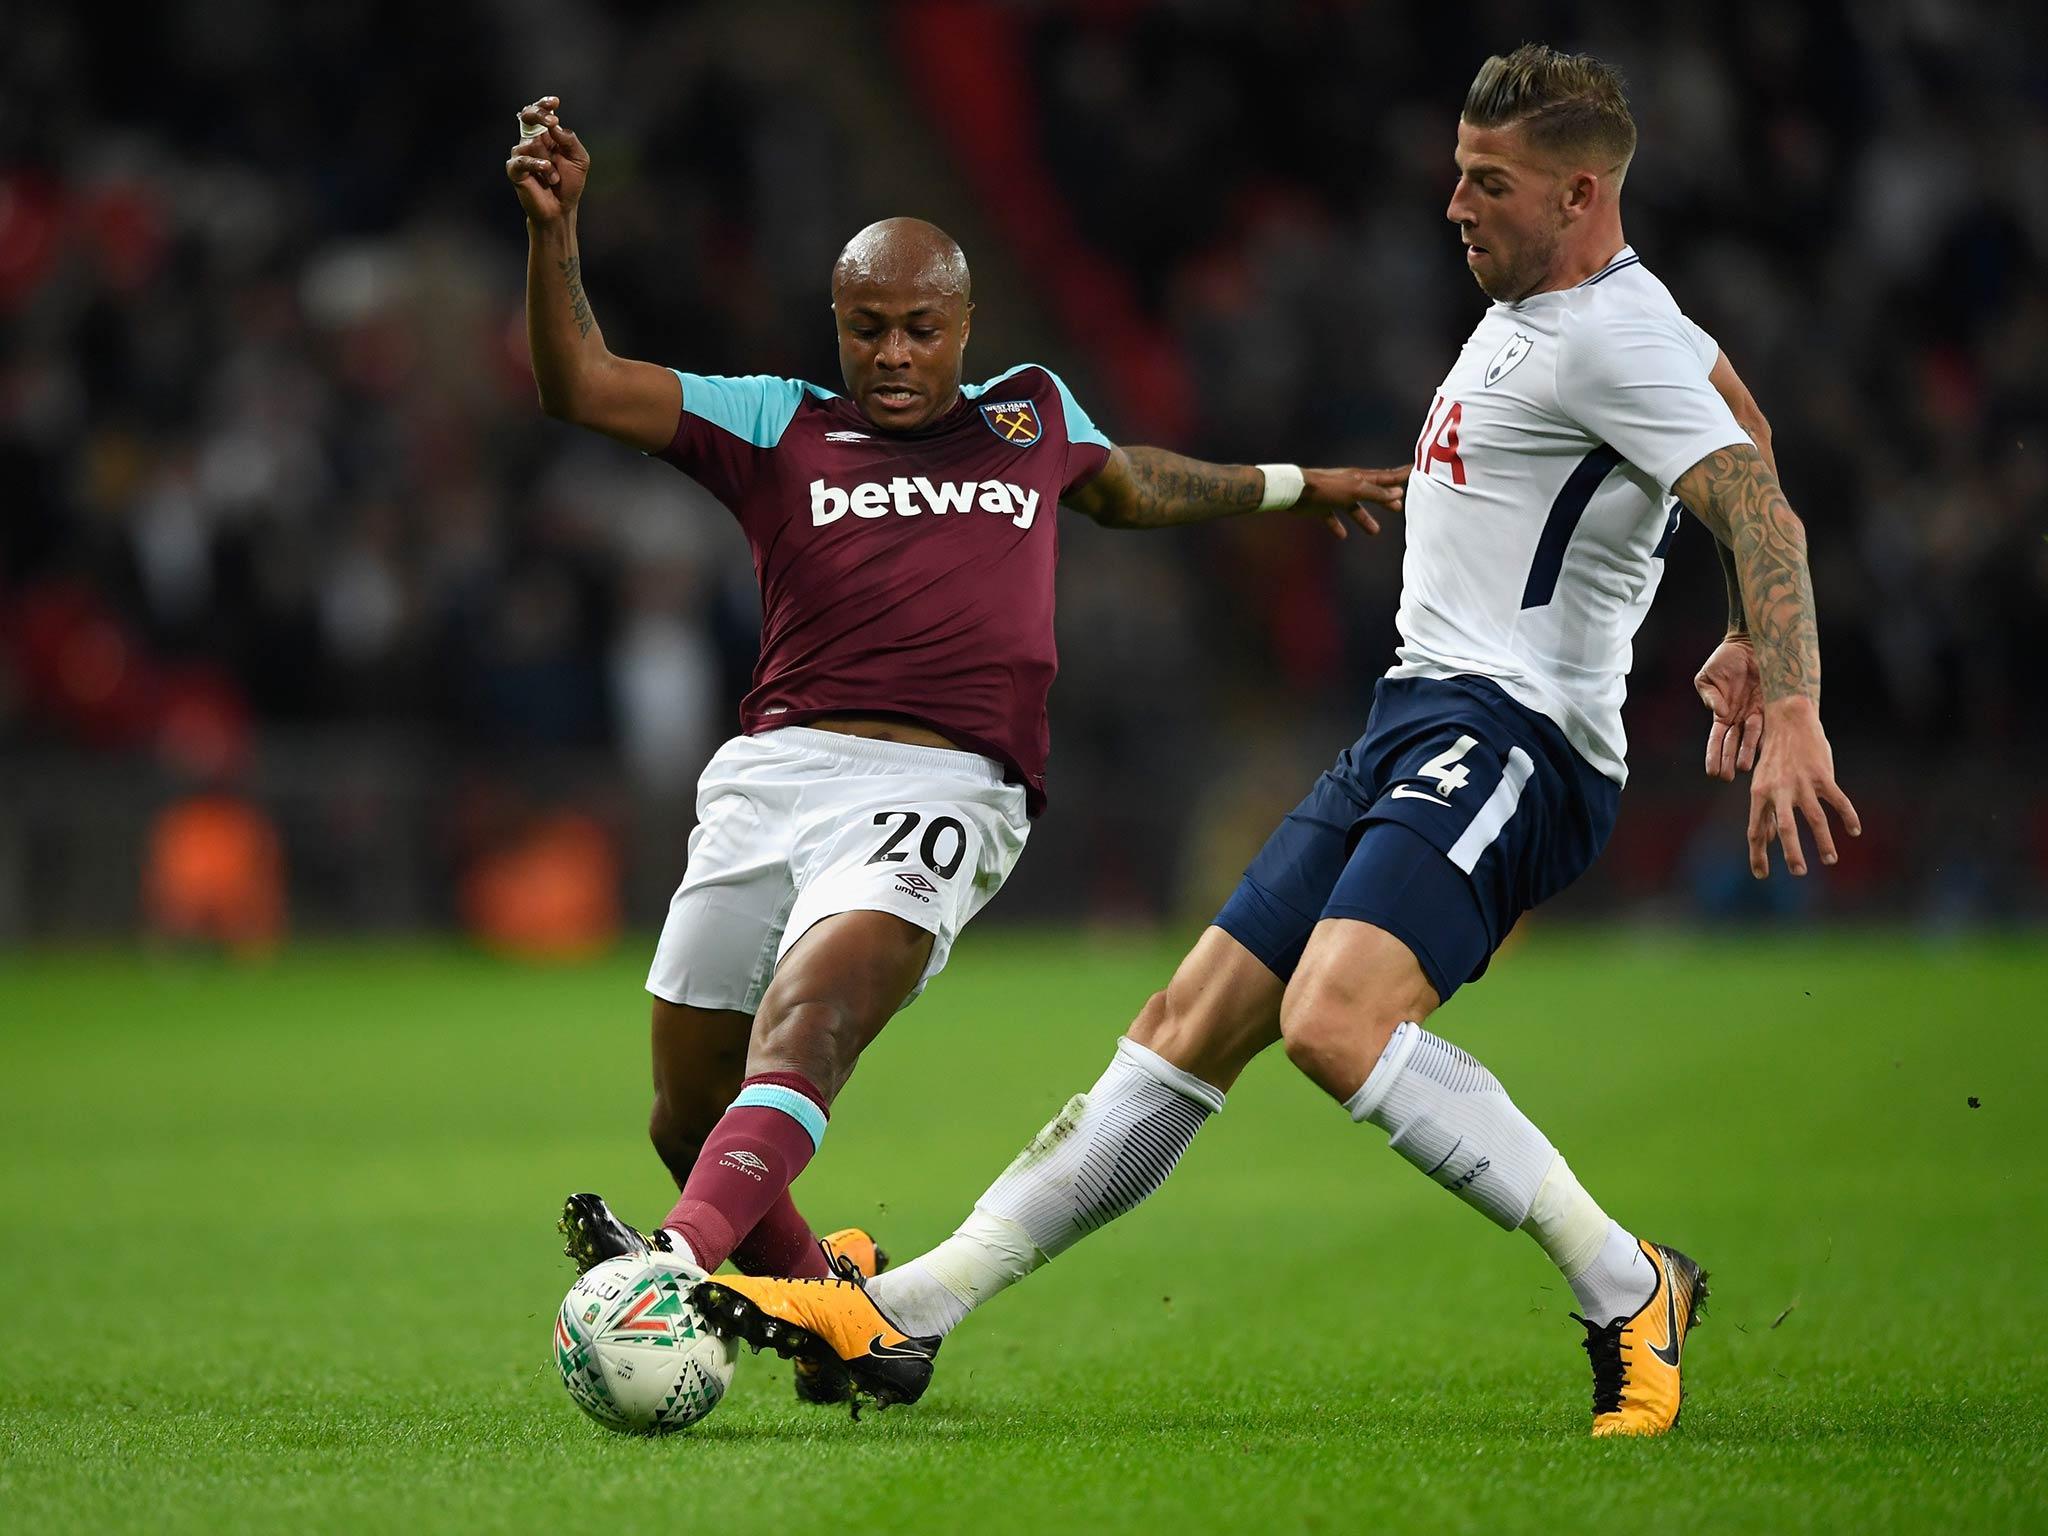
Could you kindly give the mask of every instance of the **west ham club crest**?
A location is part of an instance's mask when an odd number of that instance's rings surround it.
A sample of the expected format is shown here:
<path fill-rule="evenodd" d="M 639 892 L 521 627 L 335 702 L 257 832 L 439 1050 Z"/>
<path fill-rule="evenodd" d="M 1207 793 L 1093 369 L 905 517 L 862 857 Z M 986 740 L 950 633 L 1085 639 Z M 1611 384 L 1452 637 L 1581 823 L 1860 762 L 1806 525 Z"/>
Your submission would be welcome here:
<path fill-rule="evenodd" d="M 981 404 L 980 411 L 985 424 L 1002 440 L 1017 447 L 1027 447 L 1036 442 L 1042 434 L 1042 426 L 1034 404 L 1030 399 Z"/>

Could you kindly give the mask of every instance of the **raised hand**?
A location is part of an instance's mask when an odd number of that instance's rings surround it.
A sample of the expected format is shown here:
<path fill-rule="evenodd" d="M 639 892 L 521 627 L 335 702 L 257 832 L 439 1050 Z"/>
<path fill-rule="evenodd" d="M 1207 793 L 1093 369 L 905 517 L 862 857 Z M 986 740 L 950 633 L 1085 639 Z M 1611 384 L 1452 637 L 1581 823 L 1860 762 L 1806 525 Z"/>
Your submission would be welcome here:
<path fill-rule="evenodd" d="M 1760 671 L 1753 645 L 1746 636 L 1731 636 L 1718 646 L 1694 678 L 1695 691 L 1714 716 L 1706 744 L 1705 771 L 1708 776 L 1732 783 L 1738 770 L 1746 772 L 1754 768 L 1763 728 L 1764 713 Z"/>
<path fill-rule="evenodd" d="M 1766 707 L 1763 748 L 1751 781 L 1751 802 L 1747 836 L 1751 874 L 1760 880 L 1769 874 L 1768 847 L 1774 839 L 1781 844 L 1789 872 L 1802 877 L 1808 868 L 1798 835 L 1798 818 L 1803 818 L 1824 865 L 1837 863 L 1837 852 L 1825 808 L 1832 808 L 1850 836 L 1860 836 L 1860 817 L 1835 781 L 1832 754 L 1813 700 L 1797 696 L 1772 700 Z"/>
<path fill-rule="evenodd" d="M 1348 537 L 1347 518 L 1368 534 L 1376 534 L 1381 530 L 1367 503 L 1393 511 L 1401 511 L 1410 467 L 1405 464 L 1396 468 L 1380 469 L 1303 469 L 1304 490 L 1291 510 L 1295 514 L 1320 516 L 1339 539 Z"/>
<path fill-rule="evenodd" d="M 573 213 L 585 188 L 591 158 L 576 135 L 559 122 L 560 99 L 545 95 L 518 111 L 519 142 L 514 145 L 506 162 L 506 171 L 529 221 L 542 224 L 557 222 Z"/>

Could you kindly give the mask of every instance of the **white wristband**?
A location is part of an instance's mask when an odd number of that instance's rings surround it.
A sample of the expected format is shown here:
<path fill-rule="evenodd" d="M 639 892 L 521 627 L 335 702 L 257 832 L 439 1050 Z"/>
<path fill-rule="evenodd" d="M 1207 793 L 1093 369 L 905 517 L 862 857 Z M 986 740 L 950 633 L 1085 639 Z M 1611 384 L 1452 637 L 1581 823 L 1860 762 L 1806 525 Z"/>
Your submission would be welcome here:
<path fill-rule="evenodd" d="M 1266 464 L 1257 466 L 1264 476 L 1265 488 L 1259 511 L 1292 508 L 1304 493 L 1305 481 L 1301 468 L 1293 464 Z"/>

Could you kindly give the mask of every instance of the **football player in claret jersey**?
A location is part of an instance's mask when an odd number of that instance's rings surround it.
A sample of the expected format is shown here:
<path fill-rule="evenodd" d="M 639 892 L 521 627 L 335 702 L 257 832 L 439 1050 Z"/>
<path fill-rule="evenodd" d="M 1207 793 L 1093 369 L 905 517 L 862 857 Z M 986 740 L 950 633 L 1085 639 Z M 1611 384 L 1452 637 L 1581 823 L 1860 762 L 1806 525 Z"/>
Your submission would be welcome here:
<path fill-rule="evenodd" d="M 1531 45 L 1485 63 L 1470 89 L 1457 134 L 1457 185 L 1448 210 L 1479 286 L 1493 301 L 1425 410 L 1409 485 L 1398 660 L 1378 686 L 1365 731 L 1284 820 L 1163 992 L 1146 1004 L 1095 1087 L 1072 1101 L 937 1249 L 873 1281 L 798 1288 L 737 1278 L 696 1287 L 715 1325 L 757 1339 L 766 1325 L 852 1357 L 883 1327 L 931 1343 L 972 1309 L 1157 1189 L 1250 1059 L 1273 1042 L 1355 1119 L 1382 1127 L 1399 1155 L 1503 1229 L 1527 1231 L 1568 1280 L 1586 1330 L 1595 1434 L 1660 1434 L 1678 1418 L 1682 1343 L 1706 1296 L 1695 1261 L 1612 1220 L 1487 1068 L 1423 1024 L 1462 984 L 1477 978 L 1520 914 L 1565 887 L 1595 859 L 1610 833 L 1627 768 L 1620 712 L 1633 637 L 1658 583 L 1684 505 L 1712 530 L 1733 572 L 1730 634 L 1696 682 L 1715 714 L 1706 768 L 1718 778 L 1752 767 L 1749 859 L 1761 879 L 1775 838 L 1793 875 L 1807 869 L 1794 817 L 1802 817 L 1824 863 L 1836 859 L 1827 808 L 1858 832 L 1819 721 L 1819 655 L 1803 528 L 1779 488 L 1762 419 L 1729 363 L 1623 239 L 1618 197 L 1636 135 L 1617 77 L 1598 61 Z M 1642 1155 L 1679 1177 L 1694 1157 L 1660 1138 L 1646 1110 Z M 1629 1071 L 1625 1061 L 1596 1063 L 1603 1077 Z"/>
<path fill-rule="evenodd" d="M 1154 448 L 1113 446 L 1049 369 L 1024 364 L 976 386 L 960 381 L 971 311 L 968 265 L 956 243 L 913 218 L 872 224 L 847 243 L 833 270 L 831 293 L 846 393 L 777 377 L 709 377 L 613 356 L 596 325 L 581 271 L 575 223 L 591 160 L 550 96 L 519 112 L 520 137 L 505 165 L 528 220 L 527 331 L 543 409 L 661 457 L 695 478 L 734 513 L 752 548 L 764 608 L 760 656 L 738 736 L 717 752 L 700 779 L 697 825 L 652 965 L 653 1143 L 682 1191 L 653 1240 L 682 1264 L 805 1278 L 881 1267 L 872 1238 L 851 1228 L 819 1244 L 788 1191 L 823 1139 L 830 1107 L 866 1044 L 942 969 L 959 931 L 1005 882 L 1045 801 L 1046 700 L 1054 675 L 1055 506 L 1063 501 L 1106 526 L 1146 529 L 1282 507 L 1378 531 L 1365 502 L 1398 507 L 1407 472 L 1204 464 Z M 576 1195 L 562 1216 L 570 1254 L 582 1267 L 650 1244 L 594 1195 Z M 930 1355 L 914 1349 L 870 1361 L 858 1383 L 880 1397 L 922 1386 Z M 811 1396 L 844 1397 L 850 1382 L 836 1360 L 808 1377 Z"/>

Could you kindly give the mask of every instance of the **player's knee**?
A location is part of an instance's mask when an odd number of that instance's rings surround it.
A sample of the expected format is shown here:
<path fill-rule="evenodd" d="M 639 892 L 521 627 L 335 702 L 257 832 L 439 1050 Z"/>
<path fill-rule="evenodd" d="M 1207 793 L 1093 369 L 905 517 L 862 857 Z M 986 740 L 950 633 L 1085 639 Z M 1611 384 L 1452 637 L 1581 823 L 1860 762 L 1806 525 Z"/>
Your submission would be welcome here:
<path fill-rule="evenodd" d="M 1345 1100 L 1361 1086 L 1401 1020 L 1402 1008 L 1329 974 L 1298 973 L 1282 1000 L 1281 1029 L 1284 1048 L 1291 1062 L 1334 1097 Z"/>

